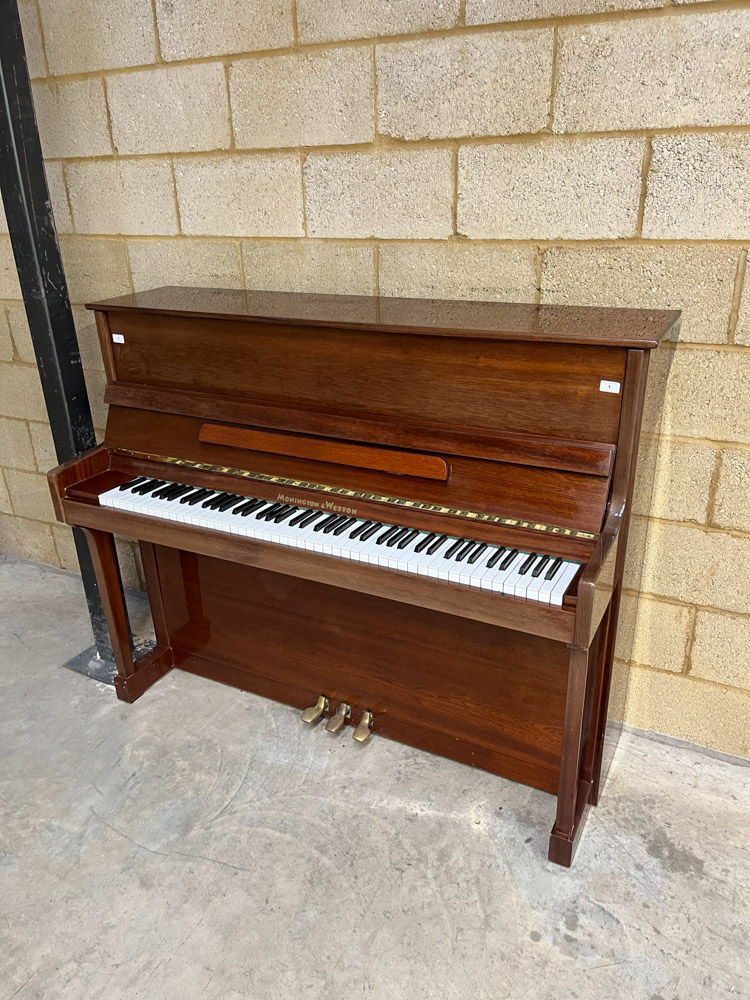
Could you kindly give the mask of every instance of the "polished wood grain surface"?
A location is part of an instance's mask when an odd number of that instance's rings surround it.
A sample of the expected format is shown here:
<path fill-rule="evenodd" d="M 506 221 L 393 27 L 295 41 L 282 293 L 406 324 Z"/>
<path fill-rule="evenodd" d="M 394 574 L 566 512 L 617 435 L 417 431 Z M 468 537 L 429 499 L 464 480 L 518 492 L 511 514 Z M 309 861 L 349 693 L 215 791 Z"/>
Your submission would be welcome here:
<path fill-rule="evenodd" d="M 312 406 L 304 408 L 255 402 L 237 397 L 166 388 L 108 384 L 105 390 L 105 402 L 111 405 L 157 413 L 165 413 L 229 421 L 237 424 L 296 432 L 307 432 L 339 440 L 365 442 L 498 461 L 507 461 L 544 468 L 606 476 L 611 472 L 616 449 L 615 445 L 596 441 L 572 441 L 566 438 L 511 434 L 501 431 L 489 432 L 474 428 L 459 429 L 423 422 L 419 424 L 385 418 L 381 415 L 356 413 L 337 408 L 325 410 Z"/>
<path fill-rule="evenodd" d="M 303 708 L 325 693 L 332 713 L 341 701 L 352 706 L 350 724 L 373 711 L 373 732 L 557 794 L 548 858 L 569 866 L 590 808 L 598 802 L 611 753 L 607 714 L 634 477 L 650 351 L 678 335 L 677 312 L 165 288 L 95 304 L 110 406 L 104 445 L 49 473 L 57 517 L 87 530 L 118 662 L 117 697 L 132 702 L 173 666 Z M 560 608 L 100 506 L 98 496 L 137 474 L 327 510 L 338 504 L 358 516 L 558 556 L 582 563 Z M 142 660 L 133 660 L 117 578 L 114 533 L 139 539 L 158 645 Z"/>
<path fill-rule="evenodd" d="M 231 447 L 199 440 L 203 421 L 175 415 L 147 414 L 141 411 L 113 408 L 110 413 L 105 438 L 107 447 L 147 454 L 156 439 L 159 443 L 160 455 L 246 470 L 253 472 L 368 492 L 450 507 L 475 509 L 487 513 L 526 519 L 591 532 L 600 531 L 609 485 L 604 477 L 505 462 L 450 456 L 450 479 L 442 481 L 404 474 L 394 475 L 363 468 L 346 469 L 323 460 L 294 458 L 287 455 L 244 450 L 241 454 Z M 319 498 L 314 489 L 305 489 L 303 495 L 315 500 Z M 382 518 L 395 517 L 395 512 L 381 509 Z M 360 509 L 358 500 L 348 505 Z M 179 482 L 179 470 L 172 470 Z M 251 483 L 247 490 L 251 495 L 254 487 Z"/>
<path fill-rule="evenodd" d="M 679 323 L 680 313 L 676 311 L 464 301 L 294 293 L 167 286 L 88 304 L 88 308 L 111 314 L 130 311 L 160 315 L 173 313 L 201 318 L 216 317 L 233 322 L 250 319 L 305 325 L 328 324 L 352 328 L 392 330 L 396 332 L 444 334 L 450 337 L 475 336 L 516 341 L 535 340 L 551 343 L 616 345 L 621 347 L 654 348 L 664 338 L 672 335 Z"/>
<path fill-rule="evenodd" d="M 220 662 L 249 675 L 244 686 L 251 690 L 254 676 L 300 692 L 299 707 L 313 703 L 322 691 L 333 706 L 343 701 L 354 707 L 353 722 L 365 708 L 375 713 L 374 732 L 389 736 L 390 719 L 407 726 L 412 720 L 466 747 L 479 746 L 497 755 L 528 763 L 538 786 L 554 792 L 559 768 L 565 706 L 567 654 L 564 645 L 539 637 L 533 643 L 522 633 L 365 594 L 199 556 L 187 583 L 177 551 L 157 546 L 157 562 L 163 581 L 166 617 L 178 666 L 184 655 Z M 199 594 L 199 609 L 195 610 L 187 591 Z M 464 748 L 457 758 L 470 763 Z M 545 702 L 538 699 L 539 690 L 545 691 Z"/>
<path fill-rule="evenodd" d="M 377 446 L 358 445 L 300 434 L 293 435 L 208 423 L 204 423 L 199 430 L 198 439 L 201 443 L 216 444 L 251 451 L 372 470 L 385 473 L 446 481 L 449 477 L 448 466 L 445 459 L 438 456 L 415 452 L 409 452 Z"/>
<path fill-rule="evenodd" d="M 364 415 L 374 411 L 397 420 L 588 441 L 616 443 L 621 400 L 618 393 L 601 392 L 601 382 L 622 383 L 626 352 L 619 346 L 568 345 L 418 336 L 386 332 L 260 323 L 228 323 L 222 320 L 122 312 L 109 316 L 110 330 L 124 341 L 113 345 L 117 382 L 236 396 L 259 402 L 343 409 Z"/>

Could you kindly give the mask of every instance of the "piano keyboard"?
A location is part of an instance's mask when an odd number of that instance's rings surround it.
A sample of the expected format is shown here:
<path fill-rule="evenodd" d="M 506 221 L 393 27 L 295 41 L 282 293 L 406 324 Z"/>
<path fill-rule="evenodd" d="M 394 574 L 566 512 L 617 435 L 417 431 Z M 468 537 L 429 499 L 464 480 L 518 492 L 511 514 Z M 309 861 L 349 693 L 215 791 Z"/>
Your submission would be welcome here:
<path fill-rule="evenodd" d="M 360 518 L 144 477 L 138 477 L 100 495 L 100 505 L 310 551 L 324 555 L 357 561 L 547 604 L 560 606 L 580 563 L 537 553 Z"/>

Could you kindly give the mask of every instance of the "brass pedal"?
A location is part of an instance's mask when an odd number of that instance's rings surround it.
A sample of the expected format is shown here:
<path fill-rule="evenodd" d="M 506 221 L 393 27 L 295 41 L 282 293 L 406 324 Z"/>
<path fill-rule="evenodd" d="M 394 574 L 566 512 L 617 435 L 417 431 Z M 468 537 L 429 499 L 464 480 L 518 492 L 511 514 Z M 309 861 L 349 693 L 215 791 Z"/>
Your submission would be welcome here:
<path fill-rule="evenodd" d="M 353 740 L 361 743 L 365 742 L 371 733 L 373 722 L 373 713 L 369 711 L 364 711 L 360 720 L 353 733 Z"/>
<path fill-rule="evenodd" d="M 346 703 L 341 703 L 334 714 L 328 720 L 325 727 L 327 732 L 336 733 L 344 726 L 346 719 L 351 715 L 351 707 Z"/>
<path fill-rule="evenodd" d="M 301 714 L 302 721 L 306 723 L 311 724 L 317 721 L 329 707 L 328 699 L 321 693 L 315 705 L 304 710 Z"/>

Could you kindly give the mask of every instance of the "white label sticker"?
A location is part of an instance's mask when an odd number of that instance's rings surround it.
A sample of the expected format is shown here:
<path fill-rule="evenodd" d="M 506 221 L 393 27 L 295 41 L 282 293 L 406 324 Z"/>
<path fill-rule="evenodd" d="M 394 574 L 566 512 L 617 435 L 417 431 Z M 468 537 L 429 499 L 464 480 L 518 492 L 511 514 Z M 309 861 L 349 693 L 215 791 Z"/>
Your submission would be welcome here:
<path fill-rule="evenodd" d="M 620 390 L 620 383 L 616 381 L 601 380 L 599 388 L 601 392 L 613 393 L 614 394 L 619 394 Z"/>
<path fill-rule="evenodd" d="M 113 334 L 112 337 L 112 341 L 115 343 L 124 343 L 124 335 L 118 334 Z"/>

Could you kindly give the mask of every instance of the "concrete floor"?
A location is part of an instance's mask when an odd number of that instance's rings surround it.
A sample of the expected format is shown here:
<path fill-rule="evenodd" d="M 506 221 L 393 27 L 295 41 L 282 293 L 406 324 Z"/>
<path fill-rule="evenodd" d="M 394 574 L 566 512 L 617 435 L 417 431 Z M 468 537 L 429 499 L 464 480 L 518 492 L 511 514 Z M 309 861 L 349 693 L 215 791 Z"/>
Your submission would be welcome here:
<path fill-rule="evenodd" d="M 632 733 L 624 736 L 603 801 L 591 817 L 573 868 L 567 871 L 544 861 L 555 799 L 543 793 L 374 737 L 366 746 L 304 726 L 290 709 L 184 673 L 172 672 L 132 707 L 116 701 L 113 689 L 65 670 L 59 664 L 91 642 L 79 581 L 74 575 L 0 556 L 0 1000 L 132 1000 L 268 1000 L 281 996 L 407 1000 L 588 1000 L 712 1000 L 750 996 L 749 764 Z"/>

